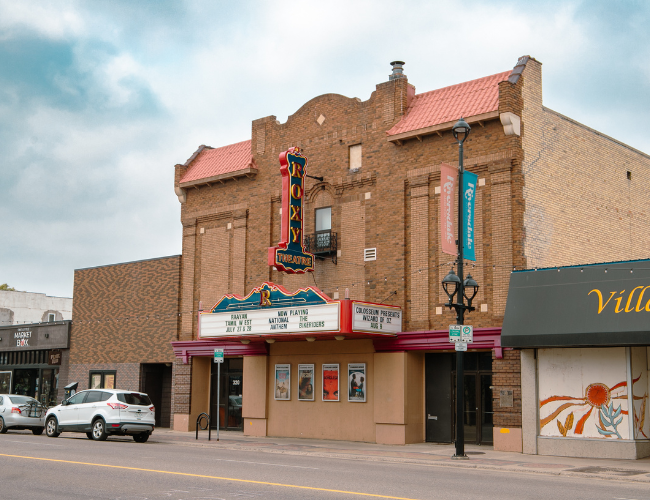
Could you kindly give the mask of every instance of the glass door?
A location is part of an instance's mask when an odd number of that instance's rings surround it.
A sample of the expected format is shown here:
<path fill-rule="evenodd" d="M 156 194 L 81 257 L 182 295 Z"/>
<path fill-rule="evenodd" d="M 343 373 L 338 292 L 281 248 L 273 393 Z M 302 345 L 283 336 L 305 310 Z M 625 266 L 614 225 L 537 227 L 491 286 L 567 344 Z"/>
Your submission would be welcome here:
<path fill-rule="evenodd" d="M 11 393 L 11 387 L 12 371 L 4 371 L 0 373 L 0 393 L 7 394 Z"/>
<path fill-rule="evenodd" d="M 493 440 L 493 425 L 492 382 L 492 352 L 465 352 L 464 357 L 464 413 L 463 417 L 465 442 L 476 444 L 491 444 Z M 455 356 L 454 359 L 454 369 L 452 373 L 453 387 L 454 424 L 456 403 L 455 390 Z"/>
<path fill-rule="evenodd" d="M 42 377 L 40 401 L 45 406 L 57 406 L 58 379 L 59 369 L 42 369 Z"/>
<path fill-rule="evenodd" d="M 219 396 L 217 399 L 217 377 L 218 369 L 215 363 L 212 364 L 211 383 L 211 401 L 210 405 L 211 415 L 211 426 L 217 427 L 217 411 L 219 416 L 219 429 L 243 430 L 242 404 L 243 394 L 243 358 L 226 358 L 222 364 L 220 369 L 219 390 Z"/>

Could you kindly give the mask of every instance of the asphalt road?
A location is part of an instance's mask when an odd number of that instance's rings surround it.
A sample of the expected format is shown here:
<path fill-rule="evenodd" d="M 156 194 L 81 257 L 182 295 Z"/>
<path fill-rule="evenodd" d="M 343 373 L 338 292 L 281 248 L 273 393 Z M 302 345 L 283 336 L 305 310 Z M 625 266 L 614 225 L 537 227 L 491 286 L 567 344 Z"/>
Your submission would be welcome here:
<path fill-rule="evenodd" d="M 90 441 L 82 434 L 63 434 L 57 439 L 10 431 L 0 437 L 0 498 L 16 500 L 101 499 L 125 500 L 166 499 L 178 500 L 295 499 L 366 499 L 379 498 L 422 499 L 590 499 L 650 499 L 649 484 L 529 474 L 524 472 L 510 473 L 408 464 L 263 453 L 251 451 L 200 447 L 157 442 L 153 439 L 143 445 L 126 438 L 110 438 L 105 442 Z"/>

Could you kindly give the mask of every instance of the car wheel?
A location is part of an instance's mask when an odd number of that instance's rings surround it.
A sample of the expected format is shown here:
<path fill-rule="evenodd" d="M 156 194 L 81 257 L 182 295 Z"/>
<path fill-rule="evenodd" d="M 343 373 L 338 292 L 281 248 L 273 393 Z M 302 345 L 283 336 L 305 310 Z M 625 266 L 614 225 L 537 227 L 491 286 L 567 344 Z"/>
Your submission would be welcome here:
<path fill-rule="evenodd" d="M 32 428 L 32 433 L 35 435 L 39 436 L 43 434 L 44 428 L 42 427 L 38 427 L 40 428 Z"/>
<path fill-rule="evenodd" d="M 59 436 L 60 434 L 61 433 L 57 431 L 57 423 L 56 419 L 53 417 L 47 420 L 45 429 L 46 433 L 47 436 L 50 437 L 54 438 Z"/>
<path fill-rule="evenodd" d="M 86 435 L 88 439 L 93 439 L 93 433 L 91 432 L 86 432 Z"/>
<path fill-rule="evenodd" d="M 92 440 L 102 441 L 106 440 L 108 436 L 105 429 L 105 423 L 103 419 L 99 418 L 94 421 L 92 428 Z"/>
<path fill-rule="evenodd" d="M 136 443 L 146 443 L 149 438 L 149 433 L 145 432 L 143 433 L 134 435 L 133 437 Z"/>
<path fill-rule="evenodd" d="M 7 432 L 7 428 L 5 425 L 4 419 L 1 416 L 0 418 L 0 434 L 4 434 Z"/>

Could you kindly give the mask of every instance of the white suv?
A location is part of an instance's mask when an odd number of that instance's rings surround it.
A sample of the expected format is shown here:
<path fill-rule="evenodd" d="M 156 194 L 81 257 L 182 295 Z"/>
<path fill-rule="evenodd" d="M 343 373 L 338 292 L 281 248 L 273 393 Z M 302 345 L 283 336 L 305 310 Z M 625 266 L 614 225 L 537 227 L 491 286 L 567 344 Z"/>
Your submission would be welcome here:
<path fill-rule="evenodd" d="M 45 417 L 45 429 L 48 437 L 58 437 L 61 432 L 84 432 L 89 439 L 103 441 L 110 435 L 132 435 L 135 441 L 139 443 L 145 443 L 154 429 L 155 419 L 155 409 L 147 394 L 130 391 L 108 389 L 80 391 L 57 406 L 50 408 Z"/>

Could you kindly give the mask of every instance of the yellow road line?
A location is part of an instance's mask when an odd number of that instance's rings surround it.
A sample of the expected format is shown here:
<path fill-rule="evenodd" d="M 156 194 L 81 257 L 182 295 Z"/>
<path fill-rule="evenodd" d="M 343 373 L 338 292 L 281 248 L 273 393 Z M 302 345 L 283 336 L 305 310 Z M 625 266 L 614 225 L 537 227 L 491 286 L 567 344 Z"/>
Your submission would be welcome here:
<path fill-rule="evenodd" d="M 261 481 L 240 479 L 188 473 L 150 469 L 104 464 L 91 463 L 54 459 L 14 455 L 8 454 L 0 454 L 0 456 L 25 459 L 71 464 L 102 467 L 146 472 L 150 472 L 202 478 L 204 478 L 246 483 L 293 488 L 334 493 L 339 493 L 351 495 L 363 496 L 396 500 L 416 500 L 410 498 L 390 496 L 375 494 L 322 488 L 296 485 Z"/>

